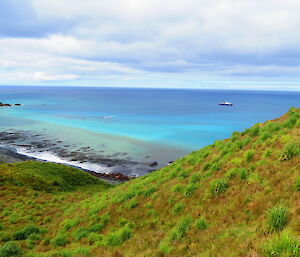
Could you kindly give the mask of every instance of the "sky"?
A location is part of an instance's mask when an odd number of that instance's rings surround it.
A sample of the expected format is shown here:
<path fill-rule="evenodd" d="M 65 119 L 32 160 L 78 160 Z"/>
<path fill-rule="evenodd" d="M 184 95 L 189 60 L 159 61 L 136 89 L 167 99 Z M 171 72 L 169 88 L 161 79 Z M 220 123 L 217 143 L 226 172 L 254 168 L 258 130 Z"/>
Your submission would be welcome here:
<path fill-rule="evenodd" d="M 129 0 L 0 0 L 0 85 L 49 85 L 159 87 L 248 89 L 300 90 L 300 0 L 294 0 Z"/>

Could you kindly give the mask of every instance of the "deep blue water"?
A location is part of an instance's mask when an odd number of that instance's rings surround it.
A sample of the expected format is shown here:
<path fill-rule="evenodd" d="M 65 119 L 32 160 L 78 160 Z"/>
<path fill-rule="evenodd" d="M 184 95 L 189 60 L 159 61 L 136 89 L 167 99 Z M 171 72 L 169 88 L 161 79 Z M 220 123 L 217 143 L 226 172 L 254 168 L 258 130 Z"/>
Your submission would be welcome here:
<path fill-rule="evenodd" d="M 4 129 L 11 128 L 23 130 L 40 130 L 45 129 L 49 130 L 49 135 L 61 126 L 68 129 L 61 129 L 60 140 L 72 135 L 78 144 L 85 133 L 84 141 L 85 145 L 93 144 L 99 134 L 99 143 L 103 139 L 109 150 L 121 151 L 126 145 L 118 145 L 116 141 L 130 142 L 130 149 L 126 149 L 134 160 L 140 154 L 139 149 L 147 154 L 147 147 L 153 149 L 153 145 L 160 145 L 167 148 L 159 153 L 164 161 L 176 158 L 185 153 L 212 143 L 217 139 L 222 139 L 230 136 L 233 131 L 240 131 L 256 123 L 279 117 L 292 106 L 300 107 L 300 92 L 241 91 L 209 90 L 141 89 L 115 88 L 54 87 L 28 87 L 0 86 L 0 102 L 17 103 L 22 103 L 24 106 L 2 109 L 0 111 L 0 128 Z M 234 103 L 233 107 L 219 106 L 218 103 L 227 100 Z M 135 141 L 138 147 L 134 150 Z M 87 139 L 90 132 L 91 140 Z M 168 158 L 163 158 L 164 154 Z"/>

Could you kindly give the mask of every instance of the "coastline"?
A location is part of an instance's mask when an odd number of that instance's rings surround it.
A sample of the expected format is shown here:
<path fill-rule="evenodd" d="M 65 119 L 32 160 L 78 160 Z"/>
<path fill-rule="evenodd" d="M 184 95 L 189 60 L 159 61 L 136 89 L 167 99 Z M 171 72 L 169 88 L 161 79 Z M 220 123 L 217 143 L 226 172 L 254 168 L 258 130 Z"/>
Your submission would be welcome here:
<path fill-rule="evenodd" d="M 127 177 L 136 177 L 147 174 L 165 166 L 176 158 L 168 158 L 169 160 L 163 161 L 157 156 L 153 156 L 152 152 L 148 154 L 143 154 L 139 156 L 133 156 L 126 148 L 121 145 L 117 147 L 118 151 L 111 152 L 106 146 L 101 137 L 99 139 L 98 134 L 87 135 L 87 132 L 79 130 L 83 134 L 73 135 L 70 137 L 59 134 L 60 131 L 56 130 L 52 133 L 45 129 L 36 129 L 31 131 L 27 130 L 21 130 L 10 127 L 9 129 L 1 128 L 0 135 L 0 146 L 9 147 L 19 154 L 51 162 L 64 164 L 77 167 L 82 169 L 104 174 L 121 174 Z M 164 148 L 156 145 L 156 155 L 164 151 Z M 80 136 L 82 142 L 76 140 Z M 71 141 L 74 136 L 75 141 Z M 93 141 L 89 138 L 92 136 Z M 139 146 L 135 150 L 139 150 Z"/>
<path fill-rule="evenodd" d="M 4 146 L 0 146 L 0 164 L 3 163 L 14 163 L 26 161 L 33 161 L 48 162 L 52 162 L 45 160 L 36 158 L 28 156 L 24 154 L 19 153 L 15 150 L 13 148 Z M 86 169 L 73 165 L 66 163 L 60 163 L 61 165 L 65 165 L 79 169 L 88 173 L 102 180 L 111 184 L 116 184 L 124 182 L 134 178 L 135 177 L 132 177 L 126 176 L 120 173 L 113 173 L 109 174 L 105 173 L 101 173 Z M 54 162 L 52 163 L 56 163 L 58 162 Z"/>

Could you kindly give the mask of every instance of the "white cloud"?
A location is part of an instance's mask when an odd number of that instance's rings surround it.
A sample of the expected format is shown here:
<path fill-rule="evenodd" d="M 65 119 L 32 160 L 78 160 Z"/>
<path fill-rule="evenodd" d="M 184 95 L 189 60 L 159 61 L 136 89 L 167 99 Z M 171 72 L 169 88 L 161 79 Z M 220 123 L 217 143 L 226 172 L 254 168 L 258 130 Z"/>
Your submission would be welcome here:
<path fill-rule="evenodd" d="M 300 23 L 300 2 L 296 0 L 178 0 L 84 0 L 31 0 L 31 4 L 38 22 L 55 24 L 58 28 L 67 22 L 73 25 L 63 34 L 57 30 L 51 31 L 43 37 L 29 38 L 0 38 L 0 58 L 1 78 L 5 77 L 13 79 L 13 74 L 19 78 L 22 72 L 28 81 L 89 79 L 110 78 L 128 81 L 145 78 L 159 79 L 175 73 L 183 80 L 191 75 L 199 79 L 208 78 L 245 75 L 262 77 L 281 74 L 296 77 L 298 72 L 297 66 L 300 37 L 298 30 Z M 295 52 L 294 56 L 289 55 L 290 51 Z M 185 74 L 185 78 L 178 73 Z"/>

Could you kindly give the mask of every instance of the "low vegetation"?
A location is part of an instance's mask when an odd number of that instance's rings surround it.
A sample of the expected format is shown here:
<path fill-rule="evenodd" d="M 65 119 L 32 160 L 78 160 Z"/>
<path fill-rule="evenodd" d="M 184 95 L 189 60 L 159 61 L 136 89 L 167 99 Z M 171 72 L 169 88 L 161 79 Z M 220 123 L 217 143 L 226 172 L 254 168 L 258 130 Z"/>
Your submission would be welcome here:
<path fill-rule="evenodd" d="M 190 154 L 157 171 L 116 186 L 112 186 L 99 180 L 80 170 L 57 164 L 38 162 L 28 162 L 9 164 L 0 164 L 0 257 L 68 257 L 99 256 L 117 257 L 128 256 L 167 256 L 262 257 L 299 257 L 300 227 L 299 228 L 300 198 L 300 109 L 291 108 L 288 113 L 277 119 L 263 124 L 257 124 L 242 132 L 234 132 L 231 138 L 217 141 L 213 144 Z"/>

